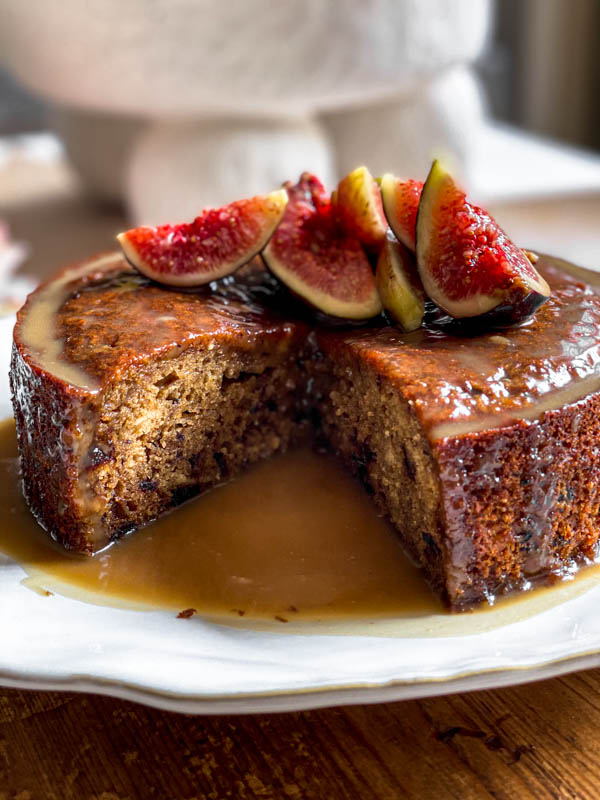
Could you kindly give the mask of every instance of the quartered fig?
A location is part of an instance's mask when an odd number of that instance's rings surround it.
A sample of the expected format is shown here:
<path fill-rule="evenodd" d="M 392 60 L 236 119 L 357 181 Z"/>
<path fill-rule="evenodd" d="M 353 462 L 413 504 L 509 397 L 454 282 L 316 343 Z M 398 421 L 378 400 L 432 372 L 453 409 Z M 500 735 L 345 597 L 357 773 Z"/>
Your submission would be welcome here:
<path fill-rule="evenodd" d="M 392 236 L 388 236 L 380 252 L 377 263 L 376 276 L 376 283 L 383 306 L 389 317 L 406 332 L 413 331 L 420 327 L 423 319 L 425 307 L 425 295 L 413 256 L 404 245 L 399 242 Z"/>
<path fill-rule="evenodd" d="M 418 270 L 426 292 L 437 305 L 455 318 L 472 318 L 485 316 L 487 323 L 501 325 L 515 323 L 530 316 L 550 296 L 550 288 L 523 251 L 514 244 L 491 216 L 484 210 L 468 202 L 464 192 L 458 188 L 452 177 L 438 161 L 434 161 L 423 189 L 418 211 L 416 231 L 416 253 Z"/>
<path fill-rule="evenodd" d="M 262 254 L 269 269 L 296 295 L 320 311 L 333 316 L 350 319 L 366 319 L 381 313 L 381 303 L 376 289 L 374 277 L 366 255 L 358 240 L 347 235 L 337 223 L 328 195 L 316 177 L 305 172 L 296 185 L 286 184 L 289 202 L 281 223 Z"/>
<path fill-rule="evenodd" d="M 418 207 L 424 183 L 411 179 L 401 179 L 387 172 L 381 179 L 381 191 L 384 211 L 388 223 L 397 239 L 413 252 L 415 252 L 415 232 Z"/>
<path fill-rule="evenodd" d="M 340 224 L 347 234 L 359 240 L 362 244 L 371 249 L 378 249 L 385 242 L 388 225 L 384 214 L 381 196 L 381 190 L 365 165 L 357 168 L 342 179 L 333 195 L 334 209 Z"/>
<path fill-rule="evenodd" d="M 191 223 L 136 228 L 122 233 L 117 236 L 127 260 L 144 275 L 161 283 L 174 286 L 197 286 L 208 283 L 232 273 L 250 260 L 263 249 L 283 217 L 288 200 L 285 190 L 281 189 L 272 193 L 234 202 L 221 208 L 206 210 Z"/>

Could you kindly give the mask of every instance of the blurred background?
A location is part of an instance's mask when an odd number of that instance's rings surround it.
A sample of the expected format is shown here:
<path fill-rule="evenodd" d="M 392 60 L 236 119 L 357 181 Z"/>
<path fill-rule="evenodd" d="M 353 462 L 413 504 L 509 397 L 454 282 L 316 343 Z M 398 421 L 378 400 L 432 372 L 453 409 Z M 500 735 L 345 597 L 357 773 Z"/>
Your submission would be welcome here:
<path fill-rule="evenodd" d="M 562 256 L 600 270 L 600 6 L 598 0 L 355 0 L 230 0 L 226 5 L 215 0 L 90 0 L 86 1 L 0 0 L 0 275 L 4 304 L 15 304 L 36 280 L 66 263 L 113 246 L 114 234 L 126 225 L 192 219 L 199 209 L 270 189 L 309 168 L 331 186 L 348 170 L 365 162 L 376 175 L 384 171 L 424 179 L 433 156 L 442 156 L 454 167 L 474 200 L 488 206 L 518 244 Z"/>

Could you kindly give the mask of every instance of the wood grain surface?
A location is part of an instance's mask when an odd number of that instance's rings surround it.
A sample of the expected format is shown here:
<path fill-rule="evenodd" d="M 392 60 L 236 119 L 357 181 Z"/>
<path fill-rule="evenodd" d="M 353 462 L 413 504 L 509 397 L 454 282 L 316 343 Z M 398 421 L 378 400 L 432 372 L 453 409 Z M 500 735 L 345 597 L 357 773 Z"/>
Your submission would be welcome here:
<path fill-rule="evenodd" d="M 600 729 L 600 669 L 530 685 L 414 701 L 273 715 L 210 717 L 195 717 L 161 712 L 128 702 L 88 695 L 0 691 L 0 800 L 135 800 L 139 798 L 274 800 L 383 800 L 401 798 L 441 798 L 519 800 L 546 798 L 597 799 L 600 795 L 600 757 L 597 734 Z"/>
<path fill-rule="evenodd" d="M 273 715 L 214 717 L 195 717 L 166 713 L 119 700 L 85 695 L 0 690 L 0 800 L 132 800 L 152 798 L 163 800 L 254 800 L 382 800 L 402 798 L 507 799 L 574 798 L 592 800 L 600 799 L 600 669 L 514 688 L 395 703 Z M 25 271 L 41 278 L 65 263 L 111 247 L 114 233 L 125 225 L 121 212 L 96 210 L 79 196 L 76 181 L 65 165 L 30 164 L 22 160 L 0 168 L 0 215 L 7 219 L 16 238 L 28 241 L 32 252 Z M 600 196 L 579 199 L 566 205 L 558 201 L 498 208 L 500 221 L 526 231 L 563 230 L 575 240 L 593 234 L 596 247 Z"/>

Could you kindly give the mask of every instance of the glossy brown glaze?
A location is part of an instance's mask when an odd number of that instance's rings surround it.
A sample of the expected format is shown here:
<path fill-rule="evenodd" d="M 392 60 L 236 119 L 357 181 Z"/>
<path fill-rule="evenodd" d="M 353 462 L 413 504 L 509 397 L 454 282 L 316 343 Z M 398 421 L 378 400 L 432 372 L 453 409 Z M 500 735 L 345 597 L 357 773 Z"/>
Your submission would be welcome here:
<path fill-rule="evenodd" d="M 549 274 L 554 284 L 552 296 L 534 317 L 519 327 L 473 332 L 444 316 L 430 312 L 424 326 L 408 335 L 392 327 L 320 334 L 320 342 L 328 354 L 350 349 L 380 374 L 394 383 L 407 401 L 432 441 L 512 424 L 519 419 L 535 420 L 545 410 L 563 406 L 600 389 L 600 299 L 592 287 L 573 280 L 570 275 L 559 270 L 558 263 Z M 542 257 L 540 265 L 543 272 L 548 261 Z"/>
<path fill-rule="evenodd" d="M 62 307 L 59 322 L 59 336 L 64 342 L 64 359 L 76 364 L 101 385 L 132 365 L 150 356 L 194 343 L 203 346 L 212 341 L 235 338 L 241 346 L 252 346 L 258 336 L 263 340 L 286 338 L 294 328 L 294 323 L 266 310 L 256 301 L 265 286 L 250 279 L 242 286 L 224 281 L 215 292 L 208 288 L 192 292 L 172 291 L 159 286 L 136 274 L 116 273 L 113 278 L 77 293 L 66 301 Z"/>
<path fill-rule="evenodd" d="M 539 266 L 554 287 L 550 300 L 524 325 L 508 329 L 471 332 L 443 315 L 431 312 L 421 330 L 406 335 L 392 326 L 378 324 L 325 334 L 328 351 L 335 347 L 335 341 L 361 351 L 367 361 L 398 384 L 418 415 L 420 422 L 434 439 L 511 423 L 517 419 L 534 419 L 540 410 L 552 407 L 554 392 L 561 392 L 557 407 L 591 392 L 600 382 L 597 364 L 600 359 L 600 302 L 588 280 L 594 274 L 581 269 L 581 278 L 588 276 L 587 284 L 573 278 L 571 265 L 542 256 Z M 170 290 L 152 283 L 129 267 L 123 259 L 116 259 L 106 271 L 94 270 L 65 285 L 54 333 L 62 348 L 61 360 L 81 371 L 81 389 L 94 390 L 130 365 L 195 340 L 206 342 L 233 335 L 241 341 L 285 335 L 293 328 L 298 309 L 290 305 L 269 276 L 257 270 L 239 280 L 230 279 L 197 291 Z M 20 349 L 43 370 L 47 365 L 46 355 L 33 353 L 25 326 L 39 307 L 39 288 L 19 313 L 15 336 Z M 55 376 L 55 360 L 48 365 Z"/>
<path fill-rule="evenodd" d="M 110 254 L 67 270 L 32 294 L 18 314 L 15 336 L 19 348 L 36 367 L 86 392 L 96 392 L 104 383 L 129 366 L 174 348 L 182 348 L 196 341 L 206 342 L 231 337 L 250 344 L 254 338 L 284 338 L 294 326 L 293 322 L 265 305 L 265 299 L 273 299 L 278 287 L 262 270 L 250 267 L 238 281 L 227 279 L 195 291 L 173 290 L 153 283 L 130 267 L 122 257 Z"/>

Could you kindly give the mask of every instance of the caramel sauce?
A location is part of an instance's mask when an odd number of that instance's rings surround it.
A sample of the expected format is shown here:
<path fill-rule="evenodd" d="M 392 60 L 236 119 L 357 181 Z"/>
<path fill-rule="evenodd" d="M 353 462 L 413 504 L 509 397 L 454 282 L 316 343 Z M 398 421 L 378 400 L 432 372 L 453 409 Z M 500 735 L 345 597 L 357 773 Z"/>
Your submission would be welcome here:
<path fill-rule="evenodd" d="M 370 352 L 379 369 L 400 380 L 405 395 L 433 442 L 495 427 L 509 426 L 518 420 L 535 421 L 552 410 L 577 401 L 600 388 L 600 346 L 597 333 L 600 328 L 599 274 L 542 254 L 537 265 L 553 287 L 553 295 L 532 320 L 502 333 L 482 331 L 475 336 L 456 335 L 455 322 L 436 312 L 419 330 L 406 335 L 380 321 L 343 334 L 357 346 Z M 143 354 L 170 350 L 177 343 L 201 336 L 209 344 L 224 331 L 285 336 L 285 319 L 298 321 L 298 309 L 288 308 L 272 282 L 260 273 L 239 282 L 229 278 L 211 285 L 210 290 L 189 292 L 165 289 L 149 283 L 131 270 L 120 253 L 103 254 L 68 270 L 38 289 L 28 300 L 17 327 L 29 359 L 57 378 L 93 396 L 125 366 Z M 84 312 L 77 298 L 85 294 Z M 273 316 L 273 306 L 284 314 Z"/>
<path fill-rule="evenodd" d="M 392 616 L 442 612 L 441 603 L 433 596 L 419 572 L 403 554 L 396 535 L 375 512 L 368 496 L 332 457 L 304 448 L 260 463 L 232 482 L 210 491 L 92 557 L 72 555 L 53 542 L 34 520 L 21 493 L 14 424 L 8 421 L 0 424 L 0 549 L 37 576 L 33 583 L 50 590 L 58 583 L 101 595 L 104 602 L 126 602 L 181 611 L 191 608 L 206 616 L 287 620 L 332 616 Z"/>
<path fill-rule="evenodd" d="M 451 615 L 431 592 L 418 569 L 405 557 L 395 533 L 376 513 L 367 494 L 333 457 L 302 448 L 255 465 L 240 477 L 201 496 L 92 557 L 73 555 L 52 541 L 32 517 L 21 492 L 14 422 L 8 419 L 0 424 L 0 550 L 20 564 L 27 574 L 21 583 L 49 599 L 54 592 L 85 602 L 141 610 L 169 610 L 186 618 L 198 615 L 220 623 L 286 633 L 316 633 L 416 637 L 470 635 L 524 619 L 588 591 L 600 582 L 600 567 L 587 567 L 572 580 L 510 596 L 493 607 L 484 605 L 473 611 Z"/>
<path fill-rule="evenodd" d="M 553 295 L 532 319 L 503 333 L 480 331 L 474 336 L 457 335 L 456 323 L 438 311 L 417 331 L 406 335 L 380 321 L 348 330 L 341 336 L 367 352 L 380 371 L 400 381 L 403 392 L 433 442 L 495 427 L 509 426 L 518 420 L 532 421 L 600 389 L 600 305 L 598 301 L 600 275 L 552 257 L 541 255 L 537 266 L 553 287 Z M 238 344 L 249 331 L 285 337 L 286 318 L 290 327 L 298 322 L 297 309 L 287 308 L 283 296 L 275 299 L 276 285 L 260 272 L 239 282 L 229 278 L 210 285 L 210 290 L 189 292 L 159 287 L 138 276 L 118 253 L 101 255 L 68 270 L 32 293 L 16 325 L 28 358 L 58 379 L 92 395 L 125 366 L 146 353 L 168 352 L 177 344 L 199 336 L 211 346 L 214 338 L 227 331 L 236 333 Z M 77 297 L 86 295 L 83 310 Z M 273 307 L 283 314 L 273 317 Z"/>
<path fill-rule="evenodd" d="M 76 267 L 66 270 L 54 280 L 37 289 L 35 300 L 35 312 L 24 316 L 22 324 L 22 336 L 29 349 L 32 359 L 45 369 L 71 385 L 93 392 L 97 391 L 99 385 L 88 373 L 76 364 L 63 359 L 64 342 L 56 329 L 56 313 L 81 279 L 103 269 L 109 269 L 112 265 L 122 262 L 122 257 L 117 252 L 98 257 Z"/>

